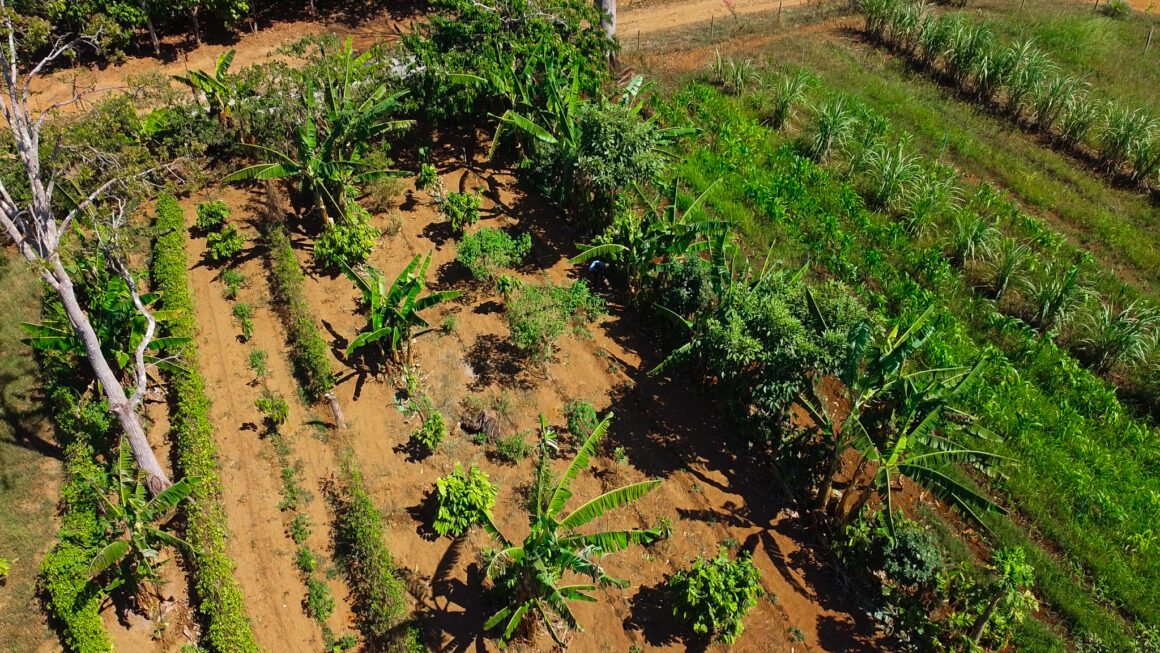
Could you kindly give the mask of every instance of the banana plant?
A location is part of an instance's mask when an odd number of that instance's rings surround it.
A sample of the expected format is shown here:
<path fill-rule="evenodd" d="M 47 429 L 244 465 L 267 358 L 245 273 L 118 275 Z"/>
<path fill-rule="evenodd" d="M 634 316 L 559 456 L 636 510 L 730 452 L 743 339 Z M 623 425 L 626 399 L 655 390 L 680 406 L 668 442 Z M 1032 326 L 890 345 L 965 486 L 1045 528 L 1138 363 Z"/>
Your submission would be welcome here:
<path fill-rule="evenodd" d="M 103 274 L 96 268 L 102 264 L 99 258 L 82 258 L 67 267 L 74 278 L 97 276 L 89 286 L 87 313 L 104 351 L 106 360 L 115 365 L 117 370 L 123 370 L 132 362 L 133 354 L 146 333 L 147 320 L 135 307 L 127 282 L 119 276 Z M 63 314 L 49 314 L 41 324 L 21 323 L 20 327 L 30 335 L 22 341 L 36 349 L 47 351 L 66 351 L 83 358 L 85 354 L 83 344 Z M 164 356 L 165 352 L 189 342 L 191 338 L 177 337 L 163 337 L 150 340 L 144 360 L 147 365 L 171 372 L 181 371 L 181 367 Z M 151 311 L 158 324 L 176 317 L 178 313 L 174 311 Z M 156 292 L 139 295 L 143 306 L 150 307 L 161 297 Z"/>
<path fill-rule="evenodd" d="M 682 211 L 678 203 L 679 182 L 674 179 L 672 193 L 667 205 L 661 206 L 659 197 L 651 201 L 645 198 L 637 186 L 637 192 L 649 207 L 641 218 L 631 215 L 619 218 L 591 243 L 578 245 L 581 252 L 570 260 L 570 264 L 582 264 L 597 259 L 604 259 L 621 264 L 627 277 L 629 296 L 636 297 L 642 291 L 645 279 L 661 277 L 681 261 L 691 257 L 704 261 L 710 268 L 715 291 L 720 294 L 731 278 L 727 261 L 738 252 L 731 236 L 732 222 L 695 219 L 691 217 L 718 182 L 714 181 Z"/>
<path fill-rule="evenodd" d="M 190 70 L 187 76 L 174 75 L 173 79 L 188 86 L 194 91 L 195 95 L 199 92 L 204 95 L 212 115 L 215 115 L 224 126 L 232 125 L 232 108 L 237 99 L 236 89 L 227 77 L 229 69 L 237 51 L 231 49 L 221 54 L 218 58 L 212 75 L 202 70 Z"/>
<path fill-rule="evenodd" d="M 893 498 L 895 481 L 904 475 L 942 500 L 952 505 L 981 525 L 980 512 L 1006 514 L 1006 510 L 945 473 L 944 467 L 953 463 L 969 463 L 986 467 L 1014 461 L 1009 458 L 982 450 L 965 447 L 953 439 L 952 435 L 963 434 L 990 440 L 995 436 L 976 424 L 976 418 L 951 407 L 951 402 L 976 378 L 983 366 L 981 361 L 971 368 L 925 370 L 901 376 L 899 405 L 890 412 L 883 425 L 871 429 L 884 437 L 873 437 L 859 419 L 849 422 L 859 437 L 853 446 L 860 452 L 860 461 L 853 477 L 856 482 L 864 466 L 876 466 L 870 485 L 884 503 L 888 528 L 893 532 Z M 843 507 L 854 494 L 852 486 L 843 501 Z M 857 514 L 859 508 L 854 508 L 850 515 Z"/>
<path fill-rule="evenodd" d="M 428 328 L 429 324 L 419 316 L 420 312 L 461 295 L 463 291 L 441 291 L 428 294 L 420 299 L 425 286 L 425 276 L 432 256 L 430 252 L 426 256 L 416 255 L 388 288 L 385 277 L 380 271 L 368 266 L 365 276 L 346 266 L 345 273 L 362 293 L 364 303 L 368 309 L 368 323 L 365 330 L 353 339 L 344 353 L 349 356 L 358 349 L 377 342 L 384 357 L 390 352 L 392 361 L 410 368 L 412 364 L 412 331 L 415 327 Z"/>
<path fill-rule="evenodd" d="M 406 91 L 388 95 L 385 87 L 380 87 L 357 105 L 345 92 L 337 90 L 332 83 L 325 95 L 328 101 L 326 114 L 328 130 L 325 136 L 320 136 L 315 116 L 316 104 L 313 83 L 308 83 L 303 98 L 306 110 L 302 124 L 296 128 L 296 158 L 269 147 L 253 144 L 249 146 L 269 156 L 272 160 L 243 168 L 225 177 L 225 182 L 290 178 L 299 179 L 303 193 L 311 198 L 315 208 L 321 212 L 328 225 L 334 225 L 336 217 L 345 218 L 349 215 L 360 184 L 394 176 L 407 176 L 405 172 L 380 169 L 362 158 L 370 144 L 384 133 L 405 129 L 414 122 L 409 120 L 386 120 L 386 116 L 397 109 Z"/>
<path fill-rule="evenodd" d="M 192 545 L 158 525 L 167 521 L 173 509 L 188 498 L 199 481 L 196 477 L 181 479 L 150 500 L 143 473 L 136 470 L 130 446 L 122 440 L 117 459 L 103 477 L 91 477 L 86 481 L 99 499 L 102 513 L 100 518 L 106 539 L 101 548 L 92 558 L 88 567 L 88 573 L 96 578 L 114 566 L 118 569 L 106 589 L 110 591 L 125 584 L 129 586 L 139 606 L 146 609 L 154 603 L 147 593 L 152 588 L 154 596 L 159 596 L 160 577 L 158 570 L 167 560 L 161 560 L 161 550 L 169 546 L 190 554 L 195 550 Z"/>
<path fill-rule="evenodd" d="M 646 545 L 666 536 L 661 528 L 633 529 L 582 534 L 577 530 L 611 511 L 644 497 L 662 482 L 658 478 L 617 488 L 587 502 L 564 516 L 564 506 L 572 496 L 571 484 L 588 466 L 613 417 L 610 412 L 585 440 L 554 489 L 537 483 L 529 534 L 520 545 L 514 545 L 500 533 L 488 514 L 482 525 L 503 548 L 493 554 L 486 571 L 487 577 L 506 593 L 507 604 L 488 619 L 484 626 L 488 630 L 502 625 L 502 640 L 508 642 L 523 627 L 521 634 L 530 638 L 541 621 L 557 645 L 564 647 L 562 636 L 548 614 L 559 617 L 566 629 L 581 629 L 567 601 L 597 601 L 591 593 L 602 587 L 626 587 L 629 581 L 610 577 L 598 562 L 602 556 L 627 549 L 631 545 Z M 556 447 L 554 434 L 541 413 L 541 444 L 538 478 L 544 478 L 549 464 L 548 453 Z M 592 582 L 579 584 L 562 584 L 566 572 L 587 577 Z"/>

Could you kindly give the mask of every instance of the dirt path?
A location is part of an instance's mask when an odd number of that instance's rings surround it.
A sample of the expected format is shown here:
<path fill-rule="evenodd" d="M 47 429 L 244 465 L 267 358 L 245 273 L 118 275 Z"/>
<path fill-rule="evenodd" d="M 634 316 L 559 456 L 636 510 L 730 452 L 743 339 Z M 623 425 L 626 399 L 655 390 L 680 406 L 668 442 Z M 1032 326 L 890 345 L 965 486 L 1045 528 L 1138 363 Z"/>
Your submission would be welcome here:
<path fill-rule="evenodd" d="M 808 4 L 808 0 L 688 0 L 677 2 L 665 2 L 634 7 L 630 2 L 626 8 L 621 10 L 617 18 L 617 29 L 622 40 L 632 39 L 638 32 L 645 34 L 689 26 L 714 20 L 718 22 L 745 17 L 749 15 Z"/>
<path fill-rule="evenodd" d="M 250 235 L 250 244 L 235 267 L 245 275 L 246 285 L 237 297 L 254 308 L 255 335 L 247 344 L 239 341 L 240 328 L 231 313 L 234 302 L 224 299 L 219 269 L 206 267 L 201 259 L 206 239 L 197 236 L 190 240 L 191 263 L 190 284 L 197 303 L 197 318 L 201 328 L 197 342 L 208 392 L 212 400 L 211 419 L 216 428 L 230 537 L 229 550 L 259 642 L 265 650 L 315 652 L 324 646 L 318 625 L 304 613 L 302 604 L 307 588 L 295 566 L 295 546 L 286 529 L 294 511 L 281 511 L 282 472 L 271 441 L 261 435 L 261 416 L 254 404 L 263 386 L 248 365 L 251 350 L 264 349 L 269 372 L 264 379 L 265 385 L 290 403 L 290 421 L 281 429 L 289 449 L 288 462 L 298 468 L 298 483 L 313 497 L 297 509 L 309 516 L 313 534 L 305 542 L 318 555 L 330 551 L 328 520 L 318 480 L 337 466 L 328 446 L 314 437 L 318 432 L 308 424 L 315 418 L 296 400 L 297 390 L 285 353 L 285 338 L 279 318 L 270 310 L 264 262 L 255 250 L 253 229 L 246 226 L 248 194 L 231 187 L 213 198 L 226 200 L 233 210 L 232 220 Z M 349 612 L 341 580 L 328 581 L 337 606 L 328 623 L 337 635 L 345 632 Z M 188 222 L 192 224 L 195 201 L 209 198 L 195 198 L 182 202 Z"/>

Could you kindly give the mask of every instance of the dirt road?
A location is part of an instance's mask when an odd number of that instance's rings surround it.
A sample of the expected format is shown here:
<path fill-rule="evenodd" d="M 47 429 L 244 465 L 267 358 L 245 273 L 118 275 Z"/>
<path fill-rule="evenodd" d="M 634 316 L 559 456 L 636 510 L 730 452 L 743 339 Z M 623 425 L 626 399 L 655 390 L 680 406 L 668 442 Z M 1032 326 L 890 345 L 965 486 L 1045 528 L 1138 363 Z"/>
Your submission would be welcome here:
<path fill-rule="evenodd" d="M 666 2 L 633 8 L 633 3 L 622 3 L 618 18 L 617 29 L 622 40 L 634 38 L 638 31 L 645 34 L 702 23 L 714 19 L 718 21 L 731 20 L 762 12 L 774 11 L 780 7 L 788 8 L 806 4 L 809 0 L 688 0 L 680 2 Z"/>

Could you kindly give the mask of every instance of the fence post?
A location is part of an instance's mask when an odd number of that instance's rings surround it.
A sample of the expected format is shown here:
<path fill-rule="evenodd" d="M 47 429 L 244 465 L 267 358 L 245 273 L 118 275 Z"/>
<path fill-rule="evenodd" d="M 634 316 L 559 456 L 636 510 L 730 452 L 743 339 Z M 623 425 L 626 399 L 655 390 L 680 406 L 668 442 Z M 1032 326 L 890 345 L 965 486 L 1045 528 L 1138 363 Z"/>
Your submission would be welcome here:
<path fill-rule="evenodd" d="M 1095 13 L 1098 9 L 1099 4 L 1100 0 L 1095 0 L 1094 6 L 1093 9 L 1093 13 Z"/>
<path fill-rule="evenodd" d="M 710 35 L 710 42 L 714 42 L 715 20 L 715 15 L 711 16 Z"/>
<path fill-rule="evenodd" d="M 777 23 L 779 27 L 782 25 L 782 7 L 783 1 L 779 0 L 778 12 L 777 19 Z"/>
<path fill-rule="evenodd" d="M 1150 27 L 1144 51 L 1144 54 L 1147 54 L 1150 48 L 1153 39 L 1153 35 L 1155 30 L 1156 25 L 1154 24 Z"/>

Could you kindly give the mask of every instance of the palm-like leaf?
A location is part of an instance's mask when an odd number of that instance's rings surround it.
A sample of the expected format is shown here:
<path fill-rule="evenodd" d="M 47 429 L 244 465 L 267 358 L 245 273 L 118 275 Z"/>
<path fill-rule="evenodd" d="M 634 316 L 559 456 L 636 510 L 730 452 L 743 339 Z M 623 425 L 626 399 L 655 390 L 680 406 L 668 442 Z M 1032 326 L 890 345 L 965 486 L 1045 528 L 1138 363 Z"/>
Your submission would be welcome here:
<path fill-rule="evenodd" d="M 593 430 L 580 448 L 558 483 L 548 504 L 546 515 L 554 519 L 560 514 L 566 502 L 572 495 L 570 488 L 571 483 L 576 479 L 580 472 L 587 468 L 591 458 L 595 453 L 600 441 L 606 433 L 613 414 L 609 412 Z"/>
<path fill-rule="evenodd" d="M 91 575 L 95 575 L 99 574 L 110 567 L 120 563 L 131 551 L 131 545 L 127 540 L 119 539 L 111 542 L 100 550 L 91 560 L 87 568 L 87 572 Z"/>

